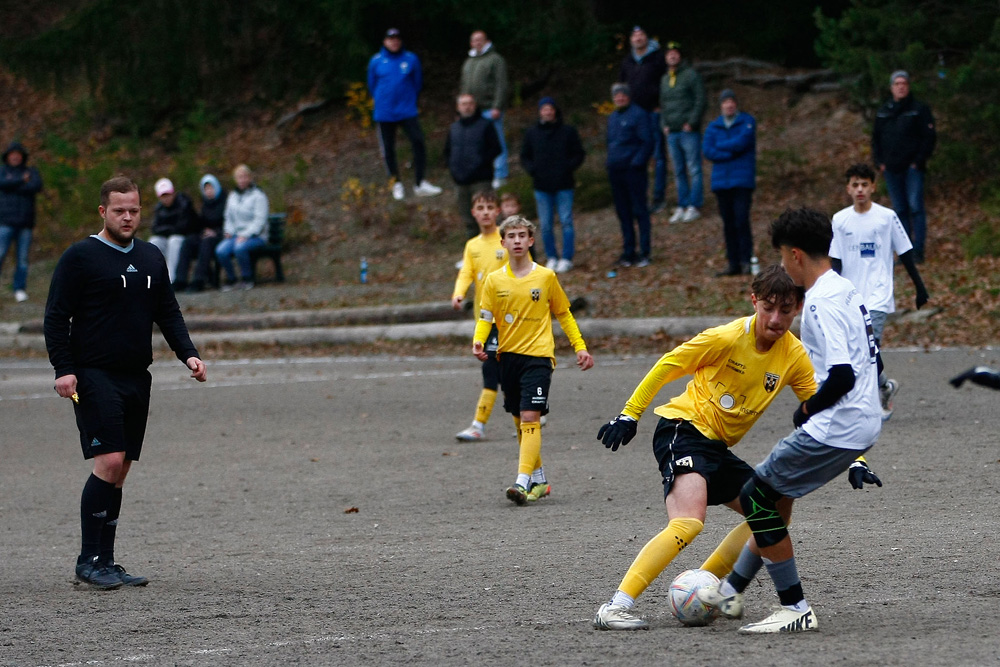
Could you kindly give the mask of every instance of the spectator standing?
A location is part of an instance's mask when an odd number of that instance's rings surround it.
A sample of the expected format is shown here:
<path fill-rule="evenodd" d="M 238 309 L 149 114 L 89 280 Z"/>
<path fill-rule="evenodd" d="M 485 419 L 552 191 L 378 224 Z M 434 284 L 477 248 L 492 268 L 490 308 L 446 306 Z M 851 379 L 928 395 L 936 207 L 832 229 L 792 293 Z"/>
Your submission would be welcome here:
<path fill-rule="evenodd" d="M 704 85 L 700 74 L 687 62 L 683 60 L 680 44 L 672 41 L 667 43 L 665 59 L 667 71 L 661 79 L 660 90 L 661 128 L 665 134 L 671 162 L 674 170 L 678 204 L 669 221 L 673 223 L 694 221 L 699 218 L 704 199 L 702 176 L 700 127 L 706 104 Z"/>
<path fill-rule="evenodd" d="M 197 215 L 190 199 L 186 194 L 176 192 L 173 184 L 168 178 L 162 178 L 156 181 L 154 188 L 158 201 L 155 208 L 151 229 L 152 234 L 149 241 L 161 251 L 165 257 L 171 283 L 177 287 L 178 269 L 186 236 L 193 233 L 197 227 Z"/>
<path fill-rule="evenodd" d="M 422 70 L 419 58 L 411 52 L 403 49 L 400 31 L 394 27 L 386 30 L 382 49 L 370 59 L 367 72 L 367 85 L 374 104 L 373 116 L 378 128 L 381 153 L 392 184 L 392 194 L 395 201 L 404 200 L 405 189 L 400 179 L 395 147 L 396 129 L 401 128 L 412 145 L 415 182 L 414 195 L 427 197 L 439 195 L 443 191 L 425 180 L 426 152 L 424 137 L 418 118 L 417 101 L 422 88 Z"/>
<path fill-rule="evenodd" d="M 188 287 L 188 292 L 200 292 L 208 285 L 216 282 L 215 273 L 212 269 L 212 260 L 215 256 L 216 248 L 223 238 L 224 217 L 227 193 L 213 174 L 205 174 L 200 181 L 202 206 L 198 221 L 198 229 L 195 234 L 189 236 L 186 242 L 182 262 L 185 272 L 180 278 L 186 278 L 187 265 L 193 259 L 195 263 L 194 276 Z"/>
<path fill-rule="evenodd" d="M 552 97 L 543 97 L 539 103 L 539 122 L 526 131 L 520 157 L 522 166 L 532 178 L 535 200 L 547 262 L 546 267 L 560 273 L 570 270 L 573 266 L 574 250 L 573 203 L 575 183 L 573 173 L 584 162 L 585 154 L 578 132 L 574 127 L 563 122 L 561 111 Z M 561 254 L 556 244 L 554 232 L 554 213 L 558 211 L 563 240 Z"/>
<path fill-rule="evenodd" d="M 630 52 L 624 58 L 620 68 L 619 81 L 627 83 L 632 91 L 633 102 L 652 115 L 653 128 L 660 128 L 660 82 L 666 71 L 666 63 L 658 41 L 649 38 L 644 29 L 635 25 L 630 36 Z M 654 181 L 651 213 L 657 213 L 665 207 L 666 165 L 665 136 L 658 130 L 655 134 L 654 161 Z"/>
<path fill-rule="evenodd" d="M 753 116 L 739 110 L 735 93 L 727 88 L 720 95 L 721 115 L 709 124 L 704 135 L 703 149 L 705 157 L 713 162 L 710 187 L 716 196 L 722 221 L 727 252 L 728 268 L 716 275 L 729 276 L 751 273 L 751 259 L 753 255 L 753 242 L 750 218 L 750 211 L 755 183 L 756 141 L 756 124 Z"/>
<path fill-rule="evenodd" d="M 82 540 L 75 570 L 76 578 L 98 589 L 147 585 L 147 578 L 130 574 L 115 562 L 114 551 L 126 476 L 142 450 L 149 409 L 151 377 L 147 369 L 153 360 L 151 342 L 154 322 L 177 357 L 191 372 L 191 378 L 204 383 L 207 369 L 191 341 L 171 286 L 162 253 L 134 236 L 140 222 L 140 188 L 127 177 L 116 177 L 102 184 L 98 211 L 104 224 L 101 232 L 72 245 L 61 257 L 53 274 L 44 316 L 45 342 L 56 379 L 54 388 L 60 397 L 72 399 L 84 458 L 93 462 L 93 471 L 84 486 L 80 503 Z"/>
<path fill-rule="evenodd" d="M 891 99 L 880 108 L 875 119 L 872 140 L 873 158 L 884 176 L 893 207 L 912 242 L 916 263 L 922 263 L 925 257 L 926 215 L 924 204 L 924 185 L 926 164 L 933 152 L 936 141 L 935 122 L 930 108 L 913 97 L 910 91 L 910 77 L 906 71 L 898 70 L 890 76 Z"/>
<path fill-rule="evenodd" d="M 609 116 L 607 130 L 607 167 L 616 213 L 619 219 L 623 240 L 623 249 L 617 264 L 624 267 L 635 266 L 644 267 L 649 265 L 651 248 L 650 219 L 646 196 L 648 181 L 647 164 L 654 147 L 654 129 L 648 113 L 632 103 L 629 84 L 617 83 L 611 87 L 612 98 L 616 108 Z M 639 236 L 639 253 L 636 253 L 634 224 L 638 226 Z"/>
<path fill-rule="evenodd" d="M 508 177 L 508 156 L 503 127 L 503 118 L 509 92 L 509 79 L 505 60 L 494 48 L 486 33 L 480 29 L 470 35 L 470 50 L 462 68 L 459 93 L 470 93 L 480 105 L 483 117 L 492 122 L 501 147 L 501 152 L 495 159 L 493 166 L 494 172 L 491 185 L 494 191 L 504 185 Z"/>
<path fill-rule="evenodd" d="M 216 258 L 226 274 L 226 284 L 222 287 L 222 291 L 229 291 L 235 288 L 247 290 L 254 288 L 253 269 L 250 258 L 250 251 L 265 245 L 268 231 L 269 202 L 265 193 L 253 183 L 253 173 L 247 165 L 241 164 L 233 171 L 236 189 L 227 196 L 224 214 L 223 239 L 216 247 Z M 232 260 L 234 255 L 239 266 L 240 278 L 238 283 Z"/>
<path fill-rule="evenodd" d="M 478 111 L 476 100 L 472 94 L 464 93 L 457 97 L 458 119 L 450 125 L 443 155 L 457 187 L 457 203 L 460 216 L 465 223 L 468 239 L 479 235 L 478 225 L 472 215 L 472 193 L 490 189 L 494 173 L 494 160 L 500 153 L 502 149 L 494 124 Z"/>
<path fill-rule="evenodd" d="M 11 246 L 17 245 L 16 263 L 12 285 L 16 302 L 25 302 L 29 297 L 26 289 L 29 264 L 29 251 L 36 219 L 35 200 L 44 185 L 37 169 L 27 166 L 28 151 L 17 141 L 11 143 L 3 153 L 0 168 L 0 270 Z"/>

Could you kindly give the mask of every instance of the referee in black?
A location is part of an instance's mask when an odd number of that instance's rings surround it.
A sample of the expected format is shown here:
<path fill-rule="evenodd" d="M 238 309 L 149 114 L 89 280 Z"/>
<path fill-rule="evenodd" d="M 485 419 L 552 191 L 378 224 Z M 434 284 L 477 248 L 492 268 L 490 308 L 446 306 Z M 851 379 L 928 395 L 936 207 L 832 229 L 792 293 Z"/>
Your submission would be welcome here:
<path fill-rule="evenodd" d="M 155 246 L 134 237 L 140 223 L 140 193 L 136 183 L 121 175 L 102 184 L 98 211 L 104 223 L 101 232 L 74 244 L 62 255 L 53 274 L 44 319 L 44 331 L 49 358 L 55 370 L 55 389 L 61 397 L 72 399 L 84 457 L 94 461 L 93 473 L 84 486 L 81 501 L 82 546 L 76 567 L 76 578 L 100 589 L 147 585 L 147 578 L 128 574 L 114 559 L 114 543 L 122 500 L 122 487 L 132 462 L 139 459 L 148 415 L 151 376 L 147 369 L 152 362 L 152 326 L 155 321 L 176 356 L 192 371 L 191 377 L 202 383 L 206 380 L 207 370 L 191 340 L 170 284 L 165 258 Z"/>

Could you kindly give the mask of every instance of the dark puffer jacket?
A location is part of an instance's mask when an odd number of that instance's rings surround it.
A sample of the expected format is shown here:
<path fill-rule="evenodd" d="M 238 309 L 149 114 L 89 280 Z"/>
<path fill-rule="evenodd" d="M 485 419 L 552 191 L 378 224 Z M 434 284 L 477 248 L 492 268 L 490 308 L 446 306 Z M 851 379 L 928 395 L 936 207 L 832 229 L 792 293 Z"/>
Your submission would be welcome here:
<path fill-rule="evenodd" d="M 875 120 L 872 141 L 873 157 L 877 165 L 885 165 L 888 170 L 894 172 L 905 171 L 912 163 L 923 172 L 936 144 L 936 134 L 934 118 L 928 106 L 915 100 L 911 94 L 898 102 L 891 100 L 884 104 L 877 113 Z"/>
<path fill-rule="evenodd" d="M 551 123 L 539 122 L 526 131 L 520 156 L 522 168 L 532 177 L 533 189 L 544 192 L 555 192 L 573 189 L 575 184 L 573 172 L 580 167 L 586 156 L 577 131 L 573 126 L 563 124 L 561 112 L 556 106 L 556 120 Z"/>
<path fill-rule="evenodd" d="M 2 154 L 3 163 L 0 167 L 0 226 L 7 226 L 20 229 L 27 228 L 34 228 L 36 219 L 35 202 L 36 196 L 42 189 L 43 185 L 41 177 L 37 169 L 27 167 L 28 153 L 20 143 L 12 142 Z M 7 164 L 8 156 L 13 152 L 19 152 L 23 157 L 21 164 L 15 167 Z"/>
<path fill-rule="evenodd" d="M 492 122 L 483 118 L 478 110 L 470 117 L 457 119 L 450 127 L 445 147 L 444 156 L 455 183 L 459 185 L 468 185 L 493 180 L 493 161 L 502 151 L 497 133 Z"/>
<path fill-rule="evenodd" d="M 197 215 L 194 210 L 193 205 L 189 197 L 183 193 L 177 192 L 171 207 L 164 206 L 162 202 L 158 202 L 155 208 L 151 229 L 152 235 L 157 236 L 186 235 L 198 231 Z"/>

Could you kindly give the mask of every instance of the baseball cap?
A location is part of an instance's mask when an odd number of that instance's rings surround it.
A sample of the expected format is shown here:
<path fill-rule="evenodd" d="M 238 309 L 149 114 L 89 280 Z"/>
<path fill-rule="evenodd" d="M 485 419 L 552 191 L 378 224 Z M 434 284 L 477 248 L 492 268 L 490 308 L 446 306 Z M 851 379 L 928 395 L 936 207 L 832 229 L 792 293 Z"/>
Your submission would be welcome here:
<path fill-rule="evenodd" d="M 682 47 L 680 42 L 674 41 L 668 41 L 666 44 L 666 50 L 673 50 L 682 51 Z"/>
<path fill-rule="evenodd" d="M 390 38 L 394 37 L 397 38 L 401 37 L 400 31 L 396 28 L 390 28 L 386 31 L 385 36 L 386 38 Z"/>
<path fill-rule="evenodd" d="M 157 197 L 167 193 L 174 193 L 174 185 L 168 178 L 162 178 L 157 180 L 154 186 L 154 190 Z"/>

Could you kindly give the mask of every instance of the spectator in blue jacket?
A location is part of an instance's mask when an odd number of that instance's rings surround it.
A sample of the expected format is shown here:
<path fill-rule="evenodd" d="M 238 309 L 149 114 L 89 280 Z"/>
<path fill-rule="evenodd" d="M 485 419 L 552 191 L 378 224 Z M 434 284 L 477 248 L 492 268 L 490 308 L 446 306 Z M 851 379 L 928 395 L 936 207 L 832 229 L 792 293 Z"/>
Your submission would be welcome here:
<path fill-rule="evenodd" d="M 623 240 L 623 250 L 617 265 L 625 267 L 633 266 L 644 267 L 649 265 L 651 248 L 650 217 L 647 201 L 648 174 L 647 165 L 655 145 L 654 130 L 649 114 L 638 105 L 632 104 L 630 87 L 624 83 L 615 83 L 611 89 L 612 98 L 616 108 L 609 116 L 607 130 L 607 168 L 616 212 L 619 219 Z M 636 253 L 633 220 L 639 228 L 639 253 Z"/>
<path fill-rule="evenodd" d="M 442 189 L 424 180 L 426 164 L 426 151 L 423 133 L 418 120 L 417 100 L 422 87 L 422 70 L 419 58 L 411 52 L 403 49 L 400 31 L 395 28 L 389 28 L 385 35 L 382 49 L 369 60 L 367 75 L 367 85 L 374 102 L 374 119 L 378 127 L 381 152 L 392 183 L 392 194 L 395 201 L 404 200 L 405 188 L 400 180 L 395 148 L 396 128 L 401 128 L 411 143 L 416 185 L 413 192 L 418 196 L 429 197 L 441 194 Z"/>
<path fill-rule="evenodd" d="M 35 221 L 35 198 L 42 189 L 42 179 L 37 169 L 27 167 L 28 152 L 19 142 L 12 142 L 3 153 L 0 168 L 0 270 L 11 245 L 17 245 L 16 265 L 13 280 L 13 288 L 16 302 L 24 302 L 29 298 L 26 290 L 29 252 Z"/>
<path fill-rule="evenodd" d="M 750 211 L 755 183 L 756 141 L 756 123 L 752 116 L 739 110 L 735 93 L 727 88 L 720 95 L 721 115 L 713 121 L 706 130 L 703 142 L 703 155 L 712 162 L 711 188 L 716 196 L 723 225 L 729 267 L 716 275 L 723 276 L 750 274 L 753 243 L 750 219 Z"/>

